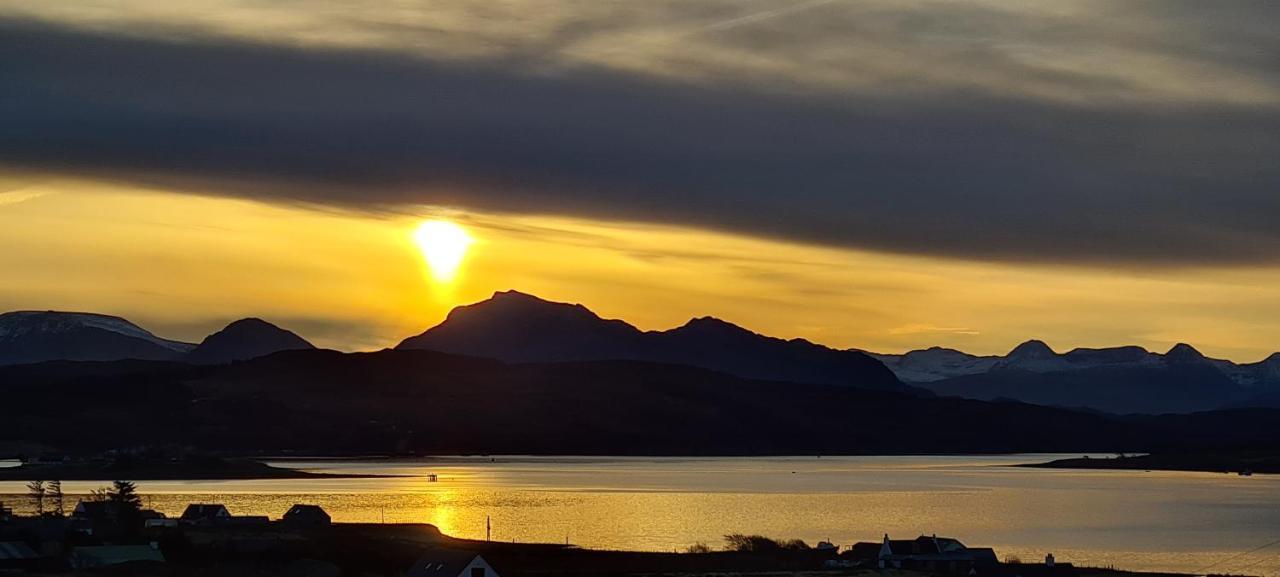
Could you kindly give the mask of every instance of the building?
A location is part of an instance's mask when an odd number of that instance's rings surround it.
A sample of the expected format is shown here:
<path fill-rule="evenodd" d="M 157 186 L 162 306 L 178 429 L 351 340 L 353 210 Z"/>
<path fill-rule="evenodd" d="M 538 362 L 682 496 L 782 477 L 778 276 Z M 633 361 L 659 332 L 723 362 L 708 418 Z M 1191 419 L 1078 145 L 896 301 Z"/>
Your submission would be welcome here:
<path fill-rule="evenodd" d="M 897 568 L 941 572 L 956 574 L 966 574 L 979 567 L 990 567 L 998 564 L 998 560 L 994 551 L 989 548 L 968 548 L 957 539 L 935 536 L 921 536 L 911 540 L 893 540 L 886 534 L 881 544 L 867 543 L 857 543 L 850 549 L 853 557 L 870 562 L 873 552 L 876 565 L 881 568 Z"/>
<path fill-rule="evenodd" d="M 283 516 L 282 521 L 287 525 L 294 527 L 319 527 L 331 525 L 331 517 L 320 506 L 304 504 L 294 504 Z"/>
<path fill-rule="evenodd" d="M 220 504 L 190 504 L 186 508 L 180 518 L 180 521 L 185 524 L 205 526 L 220 524 L 227 521 L 232 517 L 226 507 Z"/>
<path fill-rule="evenodd" d="M 405 576 L 408 577 L 499 577 L 498 573 L 478 554 L 472 551 L 449 549 L 433 549 L 424 553 Z"/>

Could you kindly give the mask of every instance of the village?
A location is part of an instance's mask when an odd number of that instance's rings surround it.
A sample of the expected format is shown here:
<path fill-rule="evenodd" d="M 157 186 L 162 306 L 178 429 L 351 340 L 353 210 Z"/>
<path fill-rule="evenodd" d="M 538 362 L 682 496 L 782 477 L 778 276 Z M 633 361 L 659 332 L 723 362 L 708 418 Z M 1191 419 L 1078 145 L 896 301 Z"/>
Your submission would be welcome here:
<path fill-rule="evenodd" d="M 119 481 L 64 510 L 62 496 L 35 515 L 17 515 L 0 503 L 0 573 L 40 574 L 181 575 L 280 575 L 290 577 L 384 576 L 389 577 L 490 577 L 532 575 L 681 575 L 700 574 L 843 575 L 1003 577 L 1073 577 L 1079 575 L 1123 575 L 1113 569 L 1080 569 L 1047 555 L 1042 563 L 1001 562 L 992 548 L 968 547 L 958 539 L 933 535 L 897 540 L 886 534 L 880 539 L 843 546 L 824 541 L 812 547 L 800 540 L 780 541 L 756 535 L 727 535 L 724 551 L 698 545 L 684 552 L 663 553 L 590 550 L 567 545 L 496 542 L 451 538 L 429 524 L 381 524 L 335 523 L 321 506 L 299 503 L 274 518 L 258 515 L 236 515 L 219 503 L 192 503 L 175 519 L 145 508 L 132 483 Z"/>

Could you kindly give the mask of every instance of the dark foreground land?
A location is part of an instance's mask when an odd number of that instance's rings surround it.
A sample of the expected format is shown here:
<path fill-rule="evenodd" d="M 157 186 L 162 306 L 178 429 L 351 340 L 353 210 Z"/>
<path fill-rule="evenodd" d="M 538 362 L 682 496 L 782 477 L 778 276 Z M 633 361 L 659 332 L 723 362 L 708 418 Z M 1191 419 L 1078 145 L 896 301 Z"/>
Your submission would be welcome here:
<path fill-rule="evenodd" d="M 693 553 L 666 553 L 586 550 L 562 545 L 505 543 L 455 539 L 442 534 L 435 526 L 423 524 L 339 524 L 309 527 L 292 527 L 283 521 L 257 526 L 212 527 L 183 526 L 149 531 L 136 539 L 153 542 L 164 560 L 135 561 L 87 570 L 73 570 L 53 562 L 25 567 L 24 573 L 48 575 L 88 574 L 169 577 L 196 575 L 212 577 L 337 577 L 348 576 L 427 577 L 436 574 L 411 571 L 418 561 L 446 551 L 481 555 L 502 577 L 649 575 L 653 576 L 732 575 L 855 575 L 883 577 L 968 577 L 970 571 L 878 569 L 874 560 L 856 560 L 849 551 L 841 554 L 814 550 L 728 551 Z M 1070 565 L 1016 564 L 996 563 L 982 566 L 975 574 L 984 577 L 1186 577 L 1174 574 L 1142 574 L 1106 569 L 1077 568 Z"/>
<path fill-rule="evenodd" d="M 1116 416 L 1010 402 L 964 400 L 836 385 L 752 380 L 704 369 L 637 361 L 509 363 L 416 350 L 345 354 L 327 350 L 290 351 L 218 367 L 139 361 L 103 362 L 53 362 L 0 368 L 0 378 L 10 409 L 0 419 L 0 443 L 48 446 L 61 453 L 96 453 L 124 447 L 176 446 L 222 455 L 305 454 L 351 455 L 510 454 L 645 455 L 743 455 L 1057 452 L 1061 453 L 1209 451 L 1280 448 L 1280 410 L 1242 409 L 1182 415 Z"/>
<path fill-rule="evenodd" d="M 112 459 L 79 461 L 63 463 L 29 463 L 16 467 L 0 468 L 0 480 L 21 480 L 56 479 L 69 481 L 80 480 L 109 480 L 120 479 L 143 480 L 231 480 L 299 478 L 341 478 L 364 477 L 369 475 L 357 475 L 314 473 L 293 469 L 273 467 L 264 463 L 250 460 L 210 458 L 185 458 L 177 460 L 157 460 L 139 461 Z"/>
<path fill-rule="evenodd" d="M 1194 452 L 1125 456 L 1109 458 L 1080 458 L 1062 459 L 1049 462 L 1023 465 L 1027 467 L 1077 469 L 1152 470 L 1210 472 L 1234 474 L 1280 474 L 1280 457 L 1275 453 L 1262 453 L 1246 451 L 1223 451 L 1219 452 Z"/>

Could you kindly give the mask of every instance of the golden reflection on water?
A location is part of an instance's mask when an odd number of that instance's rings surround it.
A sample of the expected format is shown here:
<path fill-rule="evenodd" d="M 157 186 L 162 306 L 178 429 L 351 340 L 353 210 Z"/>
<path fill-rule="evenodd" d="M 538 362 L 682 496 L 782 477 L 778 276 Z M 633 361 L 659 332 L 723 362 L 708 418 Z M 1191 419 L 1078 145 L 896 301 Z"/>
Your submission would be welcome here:
<path fill-rule="evenodd" d="M 916 457 L 733 459 L 504 458 L 368 463 L 334 462 L 296 464 L 312 470 L 407 475 L 381 478 L 237 481 L 140 482 L 149 506 L 175 516 L 190 502 L 222 502 L 235 514 L 278 517 L 294 503 L 319 503 L 339 522 L 431 523 L 452 537 L 484 539 L 486 517 L 491 518 L 493 539 L 503 541 L 571 543 L 590 548 L 674 550 L 700 541 L 718 547 L 726 533 L 745 532 L 847 545 L 860 540 L 878 540 L 884 532 L 904 537 L 933 533 L 954 536 L 973 546 L 993 546 L 1000 555 L 1035 561 L 1052 551 L 1059 560 L 1085 565 L 1144 570 L 1191 571 L 1270 540 L 1280 533 L 1280 478 L 1259 475 L 1251 478 L 1211 474 L 1096 471 L 1055 471 L 1001 466 L 1045 459 L 1044 455 L 1007 457 Z M 1280 556 L 1267 560 L 1265 550 L 1217 568 L 1247 567 L 1250 574 L 1280 574 Z M 22 493 L 21 482 L 0 483 L 0 493 Z M 68 492 L 84 492 L 96 484 L 67 482 Z M 22 510 L 21 499 L 0 497 Z M 427 482 L 427 473 L 437 473 L 439 482 Z"/>

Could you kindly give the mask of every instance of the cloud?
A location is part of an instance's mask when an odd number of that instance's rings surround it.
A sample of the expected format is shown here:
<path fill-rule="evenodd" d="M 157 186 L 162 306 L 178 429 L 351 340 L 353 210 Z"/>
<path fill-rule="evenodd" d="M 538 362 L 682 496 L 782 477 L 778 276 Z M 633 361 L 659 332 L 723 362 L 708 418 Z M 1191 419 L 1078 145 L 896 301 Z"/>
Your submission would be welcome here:
<path fill-rule="evenodd" d="M 641 14 L 648 26 L 626 27 L 606 17 L 575 26 L 559 23 L 529 37 L 482 29 L 484 17 L 464 18 L 452 52 L 435 57 L 412 50 L 386 21 L 327 43 L 308 38 L 266 44 L 255 34 L 136 30 L 121 25 L 67 26 L 26 19 L 0 23 L 0 73 L 7 81 L 0 103 L 0 156 L 10 169 L 75 174 L 277 202 L 304 202 L 371 210 L 394 210 L 426 204 L 484 211 L 547 214 L 684 225 L 832 246 L 973 259 L 1102 265 L 1274 264 L 1280 260 L 1280 127 L 1274 63 L 1280 40 L 1261 34 L 1258 22 L 1275 4 L 1261 2 L 1205 16 L 1192 4 L 1155 4 L 1171 14 L 1143 18 L 1128 12 L 1089 28 L 1075 11 L 1058 19 L 982 3 L 930 4 L 930 11 L 908 11 L 873 2 L 851 14 L 844 3 L 819 4 L 752 23 L 714 3 L 712 13 L 666 22 L 667 14 Z M 502 49 L 472 48 L 479 29 Z M 1168 35 L 1200 25 L 1201 36 Z M 621 49 L 604 49 L 612 33 Z"/>
<path fill-rule="evenodd" d="M 943 327 L 925 323 L 910 323 L 905 325 L 892 328 L 888 330 L 888 334 L 893 335 L 915 335 L 927 333 L 946 333 L 955 335 L 976 336 L 982 334 L 978 330 L 966 327 Z"/>

